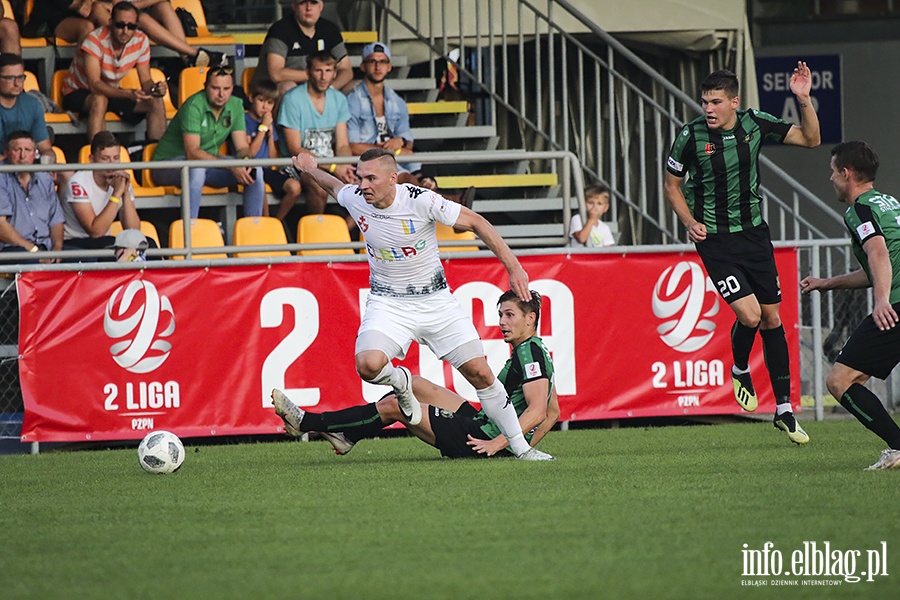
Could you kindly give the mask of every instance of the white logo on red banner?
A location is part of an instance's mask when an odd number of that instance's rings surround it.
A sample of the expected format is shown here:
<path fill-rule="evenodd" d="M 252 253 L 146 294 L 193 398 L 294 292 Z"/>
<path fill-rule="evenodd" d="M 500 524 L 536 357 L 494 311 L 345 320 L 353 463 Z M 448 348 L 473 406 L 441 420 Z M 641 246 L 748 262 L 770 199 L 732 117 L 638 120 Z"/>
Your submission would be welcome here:
<path fill-rule="evenodd" d="M 687 353 L 696 351 L 706 345 L 714 335 L 715 323 L 710 319 L 717 314 L 719 309 L 718 297 L 714 286 L 697 263 L 689 261 L 682 261 L 671 267 L 666 268 L 658 279 L 653 291 L 652 308 L 655 317 L 665 320 L 656 328 L 664 344 L 677 351 Z"/>
<path fill-rule="evenodd" d="M 107 303 L 104 321 L 104 330 L 107 336 L 117 341 L 109 348 L 113 358 L 118 365 L 132 373 L 148 373 L 159 367 L 168 358 L 172 345 L 163 339 L 171 335 L 175 329 L 175 321 L 172 306 L 168 298 L 159 294 L 152 282 L 135 280 L 116 289 Z"/>

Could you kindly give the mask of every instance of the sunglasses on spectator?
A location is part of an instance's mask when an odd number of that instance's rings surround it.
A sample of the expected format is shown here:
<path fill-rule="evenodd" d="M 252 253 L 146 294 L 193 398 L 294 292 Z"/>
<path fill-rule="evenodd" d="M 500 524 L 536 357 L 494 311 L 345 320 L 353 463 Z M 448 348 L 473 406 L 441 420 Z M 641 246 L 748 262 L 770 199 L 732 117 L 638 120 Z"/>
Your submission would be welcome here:
<path fill-rule="evenodd" d="M 21 75 L 0 75 L 0 80 L 11 82 L 24 82 L 27 76 L 23 74 Z"/>
<path fill-rule="evenodd" d="M 210 73 L 216 76 L 229 75 L 233 75 L 233 68 L 227 67 L 219 66 L 211 68 Z"/>
<path fill-rule="evenodd" d="M 113 27 L 120 29 L 126 29 L 130 31 L 136 30 L 138 26 L 136 22 L 131 22 L 117 21 L 113 23 Z"/>
<path fill-rule="evenodd" d="M 387 59 L 375 60 L 377 59 L 368 59 L 364 61 L 364 62 L 368 64 L 373 64 L 382 66 L 386 66 L 391 64 L 391 61 Z"/>

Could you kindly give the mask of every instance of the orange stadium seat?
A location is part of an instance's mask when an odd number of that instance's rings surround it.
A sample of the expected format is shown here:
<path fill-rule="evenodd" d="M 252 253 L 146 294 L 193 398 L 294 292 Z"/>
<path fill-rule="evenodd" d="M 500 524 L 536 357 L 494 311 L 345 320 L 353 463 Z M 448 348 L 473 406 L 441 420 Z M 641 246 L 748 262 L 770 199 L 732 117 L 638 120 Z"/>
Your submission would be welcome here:
<path fill-rule="evenodd" d="M 452 227 L 447 226 L 437 221 L 436 226 L 437 241 L 474 241 L 476 237 L 475 233 L 470 231 L 466 231 L 458 233 L 454 231 Z M 455 251 L 475 251 L 479 250 L 479 246 L 457 246 L 441 247 L 439 243 L 439 250 L 444 252 Z"/>
<path fill-rule="evenodd" d="M 339 242 L 348 244 L 352 242 L 345 218 L 336 215 L 326 214 L 318 214 L 314 215 L 306 215 L 301 218 L 298 225 L 297 243 L 324 243 Z M 300 250 L 299 255 L 320 255 L 353 254 L 353 249 L 310 250 Z"/>
<path fill-rule="evenodd" d="M 217 223 L 209 219 L 197 218 L 191 220 L 191 236 L 193 249 L 224 247 L 224 240 Z M 169 248 L 185 248 L 183 219 L 179 219 L 171 223 L 169 231 Z M 221 253 L 213 254 L 194 254 L 193 258 L 211 259 L 222 258 L 227 258 L 227 254 Z M 183 256 L 173 256 L 172 259 L 183 259 Z"/>
<path fill-rule="evenodd" d="M 279 245 L 288 244 L 283 224 L 278 219 L 271 217 L 253 216 L 238 219 L 234 227 L 234 245 L 239 246 L 268 245 Z M 290 251 L 282 251 L 256 252 L 248 253 L 244 252 L 235 254 L 236 258 L 271 256 L 291 256 Z"/>

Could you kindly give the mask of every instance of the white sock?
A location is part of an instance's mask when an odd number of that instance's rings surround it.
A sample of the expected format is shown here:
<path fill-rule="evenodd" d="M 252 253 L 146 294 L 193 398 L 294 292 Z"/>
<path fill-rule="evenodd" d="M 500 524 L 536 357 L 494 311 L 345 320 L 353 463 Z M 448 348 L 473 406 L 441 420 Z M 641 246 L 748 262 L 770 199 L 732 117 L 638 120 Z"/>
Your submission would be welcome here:
<path fill-rule="evenodd" d="M 776 405 L 776 414 L 779 415 L 792 412 L 792 407 L 789 401 L 785 403 L 781 403 Z"/>
<path fill-rule="evenodd" d="M 486 414 L 500 429 L 515 454 L 519 455 L 531 448 L 522 433 L 514 407 L 509 401 L 505 389 L 496 377 L 489 387 L 482 390 L 476 390 L 477 396 Z"/>
<path fill-rule="evenodd" d="M 395 389 L 405 384 L 405 378 L 399 369 L 395 368 L 391 362 L 388 362 L 378 374 L 376 377 L 369 381 L 371 383 L 381 385 L 389 385 Z"/>
<path fill-rule="evenodd" d="M 736 375 L 745 374 L 750 372 L 749 366 L 745 369 L 739 369 L 735 366 L 732 366 L 732 372 Z"/>

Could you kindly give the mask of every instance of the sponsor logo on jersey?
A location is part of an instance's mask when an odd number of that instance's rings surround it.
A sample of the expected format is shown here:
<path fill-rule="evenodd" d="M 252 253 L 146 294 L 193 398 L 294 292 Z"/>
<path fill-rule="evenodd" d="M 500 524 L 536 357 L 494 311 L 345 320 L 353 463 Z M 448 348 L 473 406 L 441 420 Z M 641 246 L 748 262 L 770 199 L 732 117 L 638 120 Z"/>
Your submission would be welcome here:
<path fill-rule="evenodd" d="M 746 143 L 750 143 L 754 138 L 754 136 L 752 132 L 746 135 L 743 140 L 745 144 Z"/>
<path fill-rule="evenodd" d="M 677 161 L 670 156 L 667 160 L 668 167 L 672 169 L 680 172 L 684 170 L 683 164 Z"/>
<path fill-rule="evenodd" d="M 662 321 L 656 328 L 661 340 L 668 346 L 677 351 L 687 353 L 693 352 L 705 346 L 712 338 L 715 331 L 715 323 L 712 319 L 719 311 L 719 299 L 715 288 L 698 263 L 690 261 L 683 261 L 664 270 L 654 287 L 652 302 L 653 314 Z"/>
<path fill-rule="evenodd" d="M 706 154 L 711 156 L 715 153 L 716 149 L 715 145 L 712 143 L 707 143 L 705 146 L 705 150 L 704 150 Z"/>
<path fill-rule="evenodd" d="M 387 261 L 397 261 L 409 259 L 422 252 L 427 245 L 427 240 L 421 239 L 413 246 L 408 246 L 381 248 L 375 248 L 367 243 L 367 251 L 370 256 L 376 260 Z"/>
<path fill-rule="evenodd" d="M 104 320 L 104 333 L 115 342 L 110 348 L 113 359 L 121 367 L 132 373 L 149 373 L 162 365 L 169 356 L 172 344 L 164 339 L 171 335 L 175 329 L 174 312 L 170 301 L 166 296 L 160 295 L 157 289 L 151 282 L 136 280 L 115 289 L 107 304 Z"/>
<path fill-rule="evenodd" d="M 864 240 L 868 237 L 872 235 L 876 232 L 874 225 L 869 221 L 867 221 L 859 225 L 856 230 L 860 240 Z"/>
<path fill-rule="evenodd" d="M 532 379 L 541 376 L 541 369 L 539 363 L 534 362 L 524 365 L 524 371 L 526 379 Z"/>
<path fill-rule="evenodd" d="M 416 233 L 415 225 L 412 219 L 401 219 L 401 225 L 403 229 L 404 234 L 409 235 Z"/>

